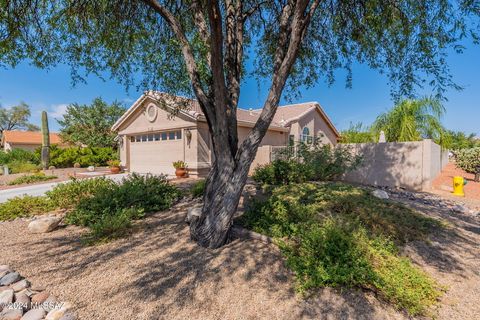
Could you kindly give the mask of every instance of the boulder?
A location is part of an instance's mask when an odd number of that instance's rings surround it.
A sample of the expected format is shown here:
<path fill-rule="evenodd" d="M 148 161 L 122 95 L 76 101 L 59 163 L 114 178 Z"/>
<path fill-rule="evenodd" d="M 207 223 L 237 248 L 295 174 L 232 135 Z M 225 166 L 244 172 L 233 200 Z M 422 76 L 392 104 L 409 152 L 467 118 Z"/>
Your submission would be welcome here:
<path fill-rule="evenodd" d="M 71 310 L 72 306 L 70 303 L 66 302 L 65 302 L 60 309 L 54 309 L 49 312 L 45 318 L 45 320 L 60 320 L 67 312 Z"/>
<path fill-rule="evenodd" d="M 30 286 L 30 283 L 25 279 L 18 281 L 10 285 L 11 288 L 16 292 L 22 291 Z"/>
<path fill-rule="evenodd" d="M 22 320 L 40 320 L 44 318 L 46 314 L 45 310 L 41 308 L 36 308 L 38 309 L 33 309 L 25 313 L 21 319 Z"/>
<path fill-rule="evenodd" d="M 13 302 L 14 292 L 11 288 L 0 293 L 0 310 L 1 310 Z M 1 316 L 0 318 L 1 320 Z"/>
<path fill-rule="evenodd" d="M 19 279 L 20 281 L 20 276 L 18 272 L 10 272 L 2 277 L 0 280 L 0 286 L 4 286 L 9 285 L 18 281 Z"/>
<path fill-rule="evenodd" d="M 55 217 L 45 217 L 43 218 L 37 219 L 29 223 L 28 228 L 28 230 L 32 233 L 45 233 L 53 231 L 59 224 L 61 222 L 61 218 Z"/>
<path fill-rule="evenodd" d="M 3 320 L 20 320 L 23 314 L 23 313 L 22 309 L 4 309 L 0 314 L 0 319 Z"/>
<path fill-rule="evenodd" d="M 380 199 L 389 199 L 389 196 L 387 192 L 383 190 L 377 189 L 372 192 L 372 194 L 373 196 Z"/>
<path fill-rule="evenodd" d="M 56 298 L 52 295 L 48 295 L 50 296 L 43 302 L 42 306 L 45 311 L 48 312 L 55 308 L 58 304 L 58 302 Z"/>

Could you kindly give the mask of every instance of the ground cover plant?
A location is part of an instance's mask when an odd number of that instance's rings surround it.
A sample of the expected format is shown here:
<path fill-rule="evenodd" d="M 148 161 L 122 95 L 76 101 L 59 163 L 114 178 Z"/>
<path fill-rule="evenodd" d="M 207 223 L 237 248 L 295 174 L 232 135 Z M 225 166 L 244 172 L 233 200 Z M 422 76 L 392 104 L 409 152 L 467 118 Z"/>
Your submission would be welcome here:
<path fill-rule="evenodd" d="M 27 196 L 19 197 L 12 198 L 5 202 L 0 204 L 0 221 L 11 220 L 21 217 L 29 217 L 38 214 L 42 214 L 50 211 L 55 209 L 55 207 L 50 200 L 45 197 Z"/>
<path fill-rule="evenodd" d="M 306 295 L 315 288 L 327 286 L 339 287 L 359 287 L 374 291 L 381 297 L 390 302 L 398 308 L 406 309 L 411 315 L 426 314 L 440 294 L 439 286 L 427 274 L 412 264 L 409 259 L 399 256 L 399 248 L 408 241 L 426 239 L 431 229 L 443 227 L 439 221 L 426 217 L 400 204 L 378 199 L 370 195 L 366 190 L 341 183 L 328 182 L 292 184 L 275 188 L 265 202 L 258 202 L 240 218 L 240 223 L 257 232 L 273 237 L 286 257 L 287 265 L 296 273 L 297 289 Z"/>
<path fill-rule="evenodd" d="M 8 185 L 15 185 L 32 183 L 37 182 L 46 181 L 54 179 L 58 178 L 57 177 L 52 175 L 45 175 L 45 173 L 41 172 L 33 174 L 21 176 L 9 182 L 8 181 Z"/>

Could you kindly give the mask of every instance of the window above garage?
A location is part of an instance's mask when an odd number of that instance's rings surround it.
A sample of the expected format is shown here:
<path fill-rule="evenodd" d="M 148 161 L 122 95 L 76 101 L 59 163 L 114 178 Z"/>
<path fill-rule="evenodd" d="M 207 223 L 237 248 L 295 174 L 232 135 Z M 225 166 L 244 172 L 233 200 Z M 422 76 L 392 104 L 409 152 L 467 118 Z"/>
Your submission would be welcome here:
<path fill-rule="evenodd" d="M 167 131 L 155 133 L 144 134 L 134 135 L 130 136 L 130 140 L 132 143 L 143 142 L 163 141 L 170 140 L 181 140 L 182 138 L 182 132 L 181 130 L 177 130 L 175 131 Z"/>

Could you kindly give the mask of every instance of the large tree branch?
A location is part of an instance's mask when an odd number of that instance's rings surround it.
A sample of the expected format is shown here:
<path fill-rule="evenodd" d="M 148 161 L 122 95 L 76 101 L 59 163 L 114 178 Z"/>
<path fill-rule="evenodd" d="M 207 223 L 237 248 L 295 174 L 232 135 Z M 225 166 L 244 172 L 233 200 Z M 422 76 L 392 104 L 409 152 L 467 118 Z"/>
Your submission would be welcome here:
<path fill-rule="evenodd" d="M 287 42 L 288 32 L 290 35 L 286 52 L 281 48 L 277 49 L 274 64 L 274 73 L 272 78 L 272 82 L 267 99 L 258 120 L 240 147 L 237 157 L 241 160 L 249 160 L 253 158 L 260 142 L 272 121 L 278 106 L 279 101 L 291 69 L 298 55 L 299 50 L 307 28 L 312 17 L 319 3 L 319 0 L 314 1 L 310 7 L 309 11 L 305 12 L 310 1 L 307 0 L 297 2 L 293 11 L 285 6 L 281 17 L 280 26 L 279 45 Z M 291 28 L 286 27 L 291 17 Z"/>
<path fill-rule="evenodd" d="M 170 11 L 155 0 L 142 0 L 162 17 L 168 24 L 181 44 L 183 54 L 187 69 L 188 74 L 191 81 L 194 92 L 205 115 L 209 124 L 216 125 L 215 113 L 213 109 L 210 101 L 202 87 L 201 81 L 196 62 L 193 53 L 193 51 L 180 23 Z"/>
<path fill-rule="evenodd" d="M 203 42 L 205 46 L 209 47 L 209 31 L 207 23 L 204 16 L 204 9 L 200 1 L 196 0 L 192 0 L 191 7 L 193 18 L 194 23 L 198 30 L 199 37 Z M 209 50 L 208 49 L 206 57 L 207 63 L 211 68 L 210 61 L 211 59 Z"/>

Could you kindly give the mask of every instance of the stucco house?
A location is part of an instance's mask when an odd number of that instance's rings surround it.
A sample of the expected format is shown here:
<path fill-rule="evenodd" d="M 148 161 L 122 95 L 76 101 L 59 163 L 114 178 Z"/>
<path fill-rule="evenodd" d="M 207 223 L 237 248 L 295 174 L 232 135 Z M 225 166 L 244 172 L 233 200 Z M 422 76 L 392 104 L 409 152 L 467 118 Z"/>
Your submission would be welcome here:
<path fill-rule="evenodd" d="M 196 100 L 173 96 L 155 91 L 147 91 L 123 114 L 113 126 L 112 130 L 118 133 L 120 152 L 120 158 L 123 166 L 130 172 L 163 174 L 174 175 L 173 161 L 182 160 L 187 163 L 190 175 L 205 175 L 208 171 L 212 161 L 212 157 L 210 136 L 206 120 Z M 309 102 L 283 106 L 279 107 L 274 119 L 261 143 L 261 147 L 274 146 L 285 146 L 294 141 L 310 141 L 315 137 L 321 137 L 323 143 L 336 145 L 339 137 L 339 133 L 321 107 L 317 102 Z M 239 143 L 241 143 L 257 120 L 261 109 L 249 110 L 237 109 Z M 255 159 L 252 168 L 259 163 L 264 163 L 266 159 Z"/>
<path fill-rule="evenodd" d="M 1 146 L 4 151 L 9 151 L 13 149 L 23 149 L 29 151 L 33 151 L 42 145 L 42 133 L 39 131 L 30 131 L 4 130 L 2 134 L 1 142 Z M 56 133 L 50 133 L 50 144 L 64 145 L 61 140 L 60 136 Z"/>

